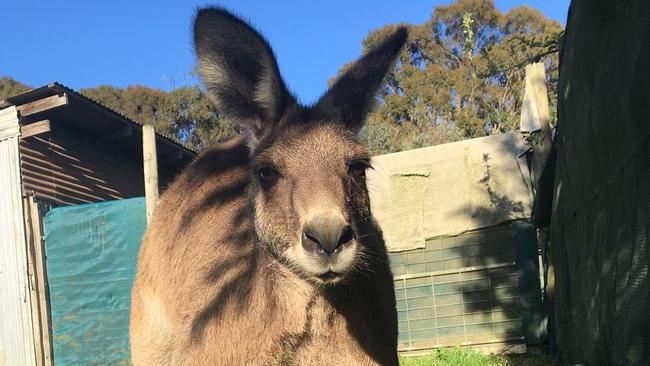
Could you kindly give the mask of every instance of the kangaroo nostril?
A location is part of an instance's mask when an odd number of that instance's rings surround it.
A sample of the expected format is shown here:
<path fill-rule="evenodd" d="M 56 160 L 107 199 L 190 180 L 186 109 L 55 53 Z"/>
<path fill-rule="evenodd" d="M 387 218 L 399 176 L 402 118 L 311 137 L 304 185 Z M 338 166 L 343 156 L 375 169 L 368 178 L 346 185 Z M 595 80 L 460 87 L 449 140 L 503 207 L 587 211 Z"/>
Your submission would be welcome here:
<path fill-rule="evenodd" d="M 310 240 L 319 245 L 321 244 L 320 240 L 316 234 L 308 230 L 304 230 L 303 232 L 306 238 Z"/>
<path fill-rule="evenodd" d="M 353 238 L 353 233 L 352 229 L 350 225 L 346 225 L 343 229 L 340 235 L 338 242 L 338 246 L 339 246 L 346 243 L 351 241 Z"/>
<path fill-rule="evenodd" d="M 310 252 L 314 252 L 325 253 L 326 250 L 322 244 L 322 240 L 319 237 L 314 230 L 306 229 L 303 231 L 302 244 L 303 248 Z"/>

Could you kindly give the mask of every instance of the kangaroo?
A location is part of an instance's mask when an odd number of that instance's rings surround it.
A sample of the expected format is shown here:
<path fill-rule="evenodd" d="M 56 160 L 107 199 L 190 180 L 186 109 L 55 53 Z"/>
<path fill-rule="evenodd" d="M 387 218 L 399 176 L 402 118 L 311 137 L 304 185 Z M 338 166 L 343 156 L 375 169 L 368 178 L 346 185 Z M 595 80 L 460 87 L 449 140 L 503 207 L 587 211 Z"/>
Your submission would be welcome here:
<path fill-rule="evenodd" d="M 399 27 L 380 44 L 350 66 L 313 106 L 301 105 L 287 89 L 269 44 L 252 26 L 222 8 L 201 8 L 194 18 L 194 43 L 201 77 L 209 97 L 223 115 L 238 122 L 250 132 L 207 149 L 180 174 L 161 197 L 151 223 L 144 235 L 132 295 L 130 338 L 133 365 L 397 365 L 397 317 L 392 275 L 382 234 L 371 213 L 365 173 L 371 166 L 370 156 L 356 138 L 383 79 L 406 40 L 407 28 Z"/>

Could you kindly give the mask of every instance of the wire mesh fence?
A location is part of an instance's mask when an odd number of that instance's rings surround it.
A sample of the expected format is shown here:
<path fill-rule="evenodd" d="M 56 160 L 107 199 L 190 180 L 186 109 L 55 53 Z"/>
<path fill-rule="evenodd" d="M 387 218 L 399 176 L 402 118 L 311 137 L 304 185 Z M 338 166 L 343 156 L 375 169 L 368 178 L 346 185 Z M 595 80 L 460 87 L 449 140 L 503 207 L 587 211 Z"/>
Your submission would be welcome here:
<path fill-rule="evenodd" d="M 453 237 L 446 237 L 427 240 L 425 248 L 390 254 L 397 302 L 399 334 L 398 350 L 407 352 L 454 345 L 470 345 L 515 342 L 525 340 L 520 288 L 520 266 L 516 265 L 517 245 L 513 234 L 518 226 L 509 223 L 500 226 L 483 229 Z M 534 241 L 528 245 L 535 245 Z"/>
<path fill-rule="evenodd" d="M 398 347 L 400 351 L 409 351 L 461 344 L 465 345 L 508 342 L 523 339 L 518 283 L 516 267 L 514 261 L 494 265 L 432 272 L 413 275 L 395 276 L 395 286 L 398 314 L 399 338 Z"/>

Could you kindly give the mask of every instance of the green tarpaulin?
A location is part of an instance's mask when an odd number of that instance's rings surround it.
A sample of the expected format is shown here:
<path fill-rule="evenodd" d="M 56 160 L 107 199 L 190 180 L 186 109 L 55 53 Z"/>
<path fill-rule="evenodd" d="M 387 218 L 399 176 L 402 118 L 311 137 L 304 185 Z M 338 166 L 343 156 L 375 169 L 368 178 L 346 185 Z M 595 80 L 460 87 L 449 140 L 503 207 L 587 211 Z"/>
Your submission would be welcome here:
<path fill-rule="evenodd" d="M 55 365 L 130 365 L 128 330 L 131 286 L 134 278 L 140 242 L 146 226 L 145 203 L 144 197 L 124 200 L 57 208 L 49 211 L 44 220 L 44 227 L 47 256 L 47 269 L 50 293 L 54 357 Z"/>

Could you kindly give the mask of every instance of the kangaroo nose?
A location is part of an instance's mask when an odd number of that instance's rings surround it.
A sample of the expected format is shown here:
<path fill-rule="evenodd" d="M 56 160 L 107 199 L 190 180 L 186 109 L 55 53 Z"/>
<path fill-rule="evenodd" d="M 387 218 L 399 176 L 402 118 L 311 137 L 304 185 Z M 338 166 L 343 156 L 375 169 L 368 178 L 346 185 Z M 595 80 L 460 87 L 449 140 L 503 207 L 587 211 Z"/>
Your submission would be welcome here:
<path fill-rule="evenodd" d="M 342 218 L 336 217 L 316 216 L 304 225 L 302 243 L 304 248 L 311 251 L 323 252 L 330 256 L 335 251 L 343 244 L 347 243 L 353 239 L 353 233 L 351 228 Z"/>

